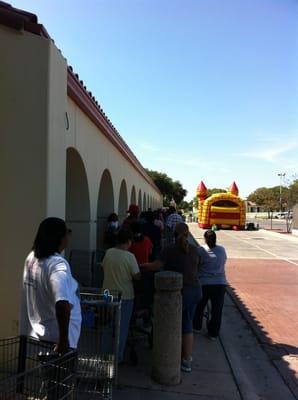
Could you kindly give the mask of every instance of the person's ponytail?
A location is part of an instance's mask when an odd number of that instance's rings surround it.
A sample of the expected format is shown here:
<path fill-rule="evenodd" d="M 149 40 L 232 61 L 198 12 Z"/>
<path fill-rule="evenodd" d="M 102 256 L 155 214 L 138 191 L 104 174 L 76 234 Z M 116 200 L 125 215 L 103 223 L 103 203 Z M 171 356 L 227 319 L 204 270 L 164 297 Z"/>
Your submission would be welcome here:
<path fill-rule="evenodd" d="M 206 243 L 210 249 L 214 248 L 216 245 L 216 234 L 215 232 L 211 230 L 207 230 L 204 234 L 204 236 Z"/>
<path fill-rule="evenodd" d="M 183 252 L 188 253 L 189 249 L 188 235 L 182 234 L 177 237 L 177 242 L 178 246 L 182 249 Z"/>
<path fill-rule="evenodd" d="M 184 253 L 188 253 L 189 251 L 189 244 L 188 239 L 189 231 L 188 226 L 184 223 L 178 223 L 175 228 L 175 230 L 176 242 L 179 247 Z"/>

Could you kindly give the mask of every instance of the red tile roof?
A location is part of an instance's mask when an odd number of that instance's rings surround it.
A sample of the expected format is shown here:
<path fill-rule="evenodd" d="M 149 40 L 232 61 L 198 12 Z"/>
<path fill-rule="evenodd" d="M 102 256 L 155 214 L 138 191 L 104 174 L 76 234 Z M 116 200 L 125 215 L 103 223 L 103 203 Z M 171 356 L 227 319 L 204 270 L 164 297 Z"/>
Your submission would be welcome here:
<path fill-rule="evenodd" d="M 147 174 L 141 164 L 102 109 L 90 91 L 88 91 L 83 81 L 79 79 L 79 75 L 74 73 L 72 67 L 68 65 L 67 94 L 73 100 L 101 131 L 108 139 L 155 190 L 161 193 L 153 181 Z M 13 7 L 10 4 L 0 1 L 0 24 L 4 25 L 13 29 L 20 30 L 24 30 L 43 37 L 52 40 L 50 36 L 42 24 L 38 24 L 38 19 L 36 15 Z"/>

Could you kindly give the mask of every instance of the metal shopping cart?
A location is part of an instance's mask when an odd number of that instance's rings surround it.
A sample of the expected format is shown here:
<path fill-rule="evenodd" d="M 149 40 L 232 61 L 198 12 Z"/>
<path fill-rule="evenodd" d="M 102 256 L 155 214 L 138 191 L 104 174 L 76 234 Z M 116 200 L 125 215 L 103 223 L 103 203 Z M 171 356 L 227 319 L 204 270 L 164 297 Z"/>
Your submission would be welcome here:
<path fill-rule="evenodd" d="M 60 356 L 56 353 L 52 353 L 53 344 L 24 336 L 15 337 L 0 339 L 0 400 L 46 400 L 60 400 L 65 399 L 69 400 L 74 398 L 75 390 L 75 373 L 77 358 L 77 352 L 72 350 Z"/>
<path fill-rule="evenodd" d="M 117 378 L 118 354 L 120 323 L 121 301 L 121 296 L 119 292 L 105 290 L 105 291 L 92 288 L 83 288 L 81 291 L 82 325 L 81 334 L 78 349 L 77 390 L 77 395 L 80 400 L 87 399 L 112 399 L 112 387 Z"/>

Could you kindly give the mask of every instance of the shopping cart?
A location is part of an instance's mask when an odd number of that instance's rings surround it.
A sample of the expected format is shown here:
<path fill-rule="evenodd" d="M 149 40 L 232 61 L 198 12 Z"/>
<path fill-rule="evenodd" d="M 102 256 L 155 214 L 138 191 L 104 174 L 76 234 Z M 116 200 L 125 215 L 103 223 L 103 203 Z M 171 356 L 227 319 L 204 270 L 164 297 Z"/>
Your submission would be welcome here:
<path fill-rule="evenodd" d="M 65 354 L 61 355 L 52 352 L 53 343 L 44 342 L 24 336 L 15 337 L 0 339 L 0 400 L 11 400 L 16 399 L 21 400 L 45 400 L 60 400 L 65 399 L 69 400 L 74 398 L 75 374 L 77 355 L 76 351 L 71 350 Z"/>
<path fill-rule="evenodd" d="M 117 378 L 118 354 L 120 323 L 121 299 L 120 292 L 104 290 L 97 290 L 93 288 L 81 288 L 82 327 L 78 348 L 77 390 L 79 399 L 112 399 L 112 387 Z"/>

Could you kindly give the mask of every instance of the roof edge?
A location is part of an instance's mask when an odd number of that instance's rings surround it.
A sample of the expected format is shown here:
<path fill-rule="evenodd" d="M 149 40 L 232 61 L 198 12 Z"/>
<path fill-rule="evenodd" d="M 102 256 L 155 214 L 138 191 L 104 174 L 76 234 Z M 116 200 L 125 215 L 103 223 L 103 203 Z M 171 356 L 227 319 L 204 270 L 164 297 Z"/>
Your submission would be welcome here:
<path fill-rule="evenodd" d="M 79 76 L 73 72 L 72 66 L 68 66 L 67 83 L 67 94 L 82 110 L 92 121 L 108 139 L 120 152 L 155 191 L 161 195 L 162 194 L 137 158 L 103 111 L 91 92 L 88 92 L 83 82 L 79 80 Z M 54 42 L 43 25 L 38 23 L 38 18 L 35 14 L 19 9 L 15 8 L 6 2 L 0 1 L 0 24 L 19 31 L 23 30 L 45 38 Z"/>

